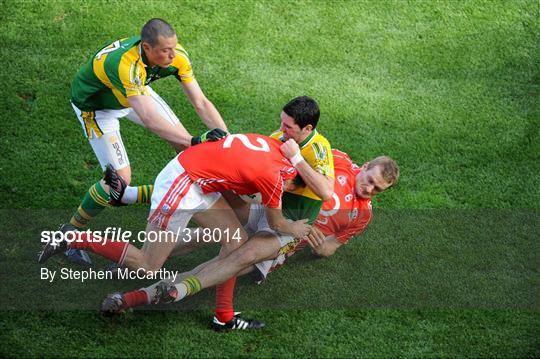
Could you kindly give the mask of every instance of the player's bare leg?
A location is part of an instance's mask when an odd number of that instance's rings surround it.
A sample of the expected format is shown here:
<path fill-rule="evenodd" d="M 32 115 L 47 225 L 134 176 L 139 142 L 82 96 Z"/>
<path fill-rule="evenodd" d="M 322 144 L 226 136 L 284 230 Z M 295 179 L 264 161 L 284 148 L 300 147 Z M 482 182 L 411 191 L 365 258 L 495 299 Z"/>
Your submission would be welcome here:
<path fill-rule="evenodd" d="M 182 256 L 187 254 L 195 250 L 212 245 L 218 245 L 213 241 L 207 241 L 197 240 L 197 235 L 200 234 L 203 229 L 199 227 L 195 228 L 186 228 L 183 235 L 179 236 L 175 246 L 172 251 L 169 255 L 169 258 L 176 256 Z"/>
<path fill-rule="evenodd" d="M 157 287 L 166 283 L 161 281 L 141 289 L 125 293 L 113 293 L 108 295 L 102 303 L 102 313 L 107 316 L 119 314 L 129 308 L 144 305 L 153 304 L 157 304 L 158 300 Z M 217 256 L 209 261 L 202 264 L 190 271 L 176 274 L 176 282 L 180 283 L 188 278 L 196 275 L 203 267 L 212 262 L 219 259 Z M 250 266 L 237 274 L 238 277 L 252 272 L 255 266 Z M 167 286 L 160 291 L 160 296 L 165 294 Z M 167 298 L 170 295 L 166 294 Z"/>
<path fill-rule="evenodd" d="M 183 233 L 179 238 L 175 247 L 169 256 L 170 257 L 184 255 L 205 246 L 217 244 L 213 241 L 207 241 L 197 240 L 198 237 L 203 229 L 201 226 L 196 228 L 186 228 Z M 242 226 L 248 222 L 249 217 L 250 205 L 243 200 L 237 195 L 229 191 L 225 191 L 221 194 L 226 200 L 238 219 Z"/>
<path fill-rule="evenodd" d="M 194 220 L 201 226 L 209 228 L 219 228 L 229 230 L 229 233 L 240 233 L 240 236 L 234 236 L 235 238 L 227 238 L 222 242 L 219 257 L 223 258 L 240 247 L 248 238 L 247 234 L 241 225 L 238 219 L 225 199 L 221 197 L 214 207 L 212 211 L 203 212 L 194 216 Z M 230 277 L 216 288 L 216 296 L 220 305 L 216 310 L 216 315 L 220 321 L 225 322 L 231 321 L 234 316 L 233 300 L 236 277 Z M 186 278 L 180 287 L 186 290 L 179 295 L 189 295 L 195 293 L 201 289 L 201 285 L 196 276 L 189 277 L 191 278 Z M 215 223 L 217 217 L 220 223 Z"/>
<path fill-rule="evenodd" d="M 200 234 L 203 229 L 201 226 L 196 228 L 187 228 L 183 231 L 183 235 L 179 236 L 176 246 L 170 254 L 169 257 L 177 256 L 181 256 L 204 247 L 217 244 L 215 241 L 204 241 L 200 240 Z M 227 201 L 242 225 L 247 223 L 249 216 L 250 205 L 244 201 L 238 196 L 230 191 L 225 191 L 221 193 Z"/>
<path fill-rule="evenodd" d="M 230 206 L 235 212 L 236 216 L 243 225 L 248 222 L 250 209 L 250 204 L 246 202 L 242 199 L 236 194 L 231 191 L 222 191 L 222 196 L 226 199 Z"/>
<path fill-rule="evenodd" d="M 102 313 L 105 315 L 111 315 L 118 314 L 131 307 L 161 302 L 162 303 L 168 303 L 179 300 L 186 296 L 194 293 L 188 291 L 192 288 L 194 278 L 198 278 L 203 271 L 212 274 L 217 274 L 213 268 L 213 266 L 223 267 L 224 266 L 229 268 L 231 275 L 237 276 L 246 274 L 250 272 L 254 269 L 253 264 L 241 269 L 237 261 L 239 257 L 244 258 L 245 262 L 249 260 L 257 262 L 277 256 L 279 249 L 279 242 L 274 239 L 273 245 L 267 245 L 272 241 L 263 234 L 256 237 L 253 246 L 249 246 L 250 241 L 227 257 L 223 258 L 217 256 L 187 272 L 178 273 L 174 282 L 169 282 L 161 281 L 145 288 L 125 293 L 114 293 L 107 296 L 102 304 Z M 222 276 L 213 279 L 217 285 L 219 281 L 226 281 L 229 277 Z M 254 324 L 262 324 L 259 322 L 253 321 Z"/>
<path fill-rule="evenodd" d="M 152 241 L 146 240 L 142 250 L 130 244 L 127 249 L 123 262 L 118 264 L 120 264 L 133 270 L 141 268 L 147 271 L 155 271 L 160 269 L 177 244 L 177 239 L 175 233 L 160 230 L 156 225 L 148 223 L 147 225 L 145 234 L 147 239 L 152 238 Z"/>
<path fill-rule="evenodd" d="M 197 224 L 214 232 L 214 230 L 219 231 L 222 237 L 220 256 L 226 256 L 247 241 L 248 236 L 239 220 L 226 200 L 222 197 L 220 197 L 211 208 L 205 211 L 194 214 L 192 218 Z"/>
<path fill-rule="evenodd" d="M 207 211 L 197 213 L 192 217 L 194 221 L 211 232 L 215 230 L 224 233 L 228 229 L 228 233 L 235 234 L 234 240 L 225 240 L 220 243 L 228 248 L 223 252 L 229 252 L 237 248 L 247 240 L 247 234 L 243 228 L 225 199 L 220 197 Z M 124 261 L 124 265 L 131 269 L 135 266 L 143 266 L 146 270 L 158 270 L 173 250 L 179 246 L 175 239 L 175 233 L 159 231 L 159 228 L 152 224 L 148 224 L 146 233 L 148 236 L 151 231 L 161 234 L 168 234 L 166 242 L 151 242 L 147 240 L 141 251 L 131 245 L 127 250 Z M 148 294 L 145 290 L 141 289 L 124 294 L 118 293 L 114 293 L 108 296 L 102 303 L 102 313 L 105 315 L 111 315 L 121 313 L 127 308 L 139 305 L 148 304 L 152 296 Z M 185 279 L 185 284 L 184 288 L 187 294 L 192 294 L 200 291 L 200 285 L 195 275 Z M 182 230 L 177 233 L 185 234 Z"/>
<path fill-rule="evenodd" d="M 231 277 L 248 273 L 253 269 L 253 264 L 277 257 L 281 246 L 279 241 L 274 234 L 263 232 L 259 232 L 255 236 L 242 246 L 225 257 L 217 257 L 200 265 L 188 272 L 181 273 L 173 283 L 162 282 L 168 289 L 170 299 L 169 302 L 178 301 L 189 295 L 194 294 L 188 291 L 190 284 L 186 282 L 186 279 L 195 277 L 200 284 L 200 289 L 211 287 L 225 282 Z M 155 288 L 155 285 L 150 287 Z"/>

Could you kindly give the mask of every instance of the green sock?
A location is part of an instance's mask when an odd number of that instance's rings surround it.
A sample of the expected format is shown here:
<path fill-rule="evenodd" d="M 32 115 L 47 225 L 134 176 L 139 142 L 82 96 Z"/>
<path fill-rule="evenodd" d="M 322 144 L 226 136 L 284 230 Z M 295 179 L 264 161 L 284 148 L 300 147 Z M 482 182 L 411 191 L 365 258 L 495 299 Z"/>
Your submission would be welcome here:
<path fill-rule="evenodd" d="M 87 227 L 88 223 L 106 207 L 108 206 L 109 195 L 101 185 L 100 181 L 91 186 L 85 195 L 80 205 L 73 215 L 70 221 L 71 224 L 80 229 Z"/>

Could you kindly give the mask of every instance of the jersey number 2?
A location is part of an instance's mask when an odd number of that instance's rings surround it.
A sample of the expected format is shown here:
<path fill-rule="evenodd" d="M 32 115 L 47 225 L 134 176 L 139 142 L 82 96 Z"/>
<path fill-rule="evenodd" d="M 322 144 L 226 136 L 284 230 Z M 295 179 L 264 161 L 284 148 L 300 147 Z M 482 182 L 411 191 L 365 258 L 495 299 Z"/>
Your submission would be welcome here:
<path fill-rule="evenodd" d="M 266 152 L 271 152 L 268 143 L 262 138 L 258 137 L 256 140 L 260 146 L 254 145 L 256 144 L 251 143 L 248 137 L 242 134 L 234 134 L 232 135 L 228 135 L 225 139 L 223 146 L 223 148 L 231 148 L 233 141 L 236 139 L 240 140 L 244 146 L 250 149 L 255 151 Z"/>

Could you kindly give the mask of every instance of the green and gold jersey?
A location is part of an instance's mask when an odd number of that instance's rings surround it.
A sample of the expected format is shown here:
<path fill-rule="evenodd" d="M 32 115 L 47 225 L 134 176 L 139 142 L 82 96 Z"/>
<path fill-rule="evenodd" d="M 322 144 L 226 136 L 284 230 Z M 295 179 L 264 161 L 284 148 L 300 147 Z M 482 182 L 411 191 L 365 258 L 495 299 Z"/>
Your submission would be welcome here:
<path fill-rule="evenodd" d="M 144 95 L 148 93 L 146 86 L 157 79 L 173 75 L 181 82 L 188 83 L 194 80 L 192 68 L 187 53 L 179 43 L 176 47 L 176 55 L 171 65 L 166 68 L 156 66 L 150 67 L 141 45 L 140 36 L 118 40 L 100 49 L 90 59 L 77 73 L 71 87 L 71 100 L 81 111 L 91 111 L 107 109 L 120 109 L 130 107 L 126 97 L 138 95 Z"/>
<path fill-rule="evenodd" d="M 294 220 L 308 218 L 310 223 L 314 222 L 318 214 L 323 202 L 308 186 L 298 189 L 293 192 L 285 192 L 282 197 L 282 211 L 285 217 Z M 330 145 L 327 139 L 315 130 L 299 145 L 303 157 L 306 161 L 315 171 L 334 179 L 334 170 L 333 157 Z M 283 141 L 282 132 L 279 131 L 272 134 L 271 137 L 279 139 Z"/>

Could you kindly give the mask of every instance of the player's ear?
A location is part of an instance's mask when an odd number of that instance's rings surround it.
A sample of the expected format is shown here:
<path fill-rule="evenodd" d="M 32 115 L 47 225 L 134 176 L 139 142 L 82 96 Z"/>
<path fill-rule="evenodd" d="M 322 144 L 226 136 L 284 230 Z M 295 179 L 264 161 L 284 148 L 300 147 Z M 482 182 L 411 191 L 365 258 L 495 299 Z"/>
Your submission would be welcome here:
<path fill-rule="evenodd" d="M 305 126 L 304 129 L 306 132 L 311 132 L 313 130 L 313 126 L 310 124 L 309 124 Z"/>
<path fill-rule="evenodd" d="M 151 48 L 150 44 L 149 44 L 146 42 L 141 42 L 143 48 L 145 52 L 150 50 Z"/>
<path fill-rule="evenodd" d="M 363 171 L 367 170 L 369 163 L 370 162 L 366 162 L 360 167 L 362 171 Z"/>

